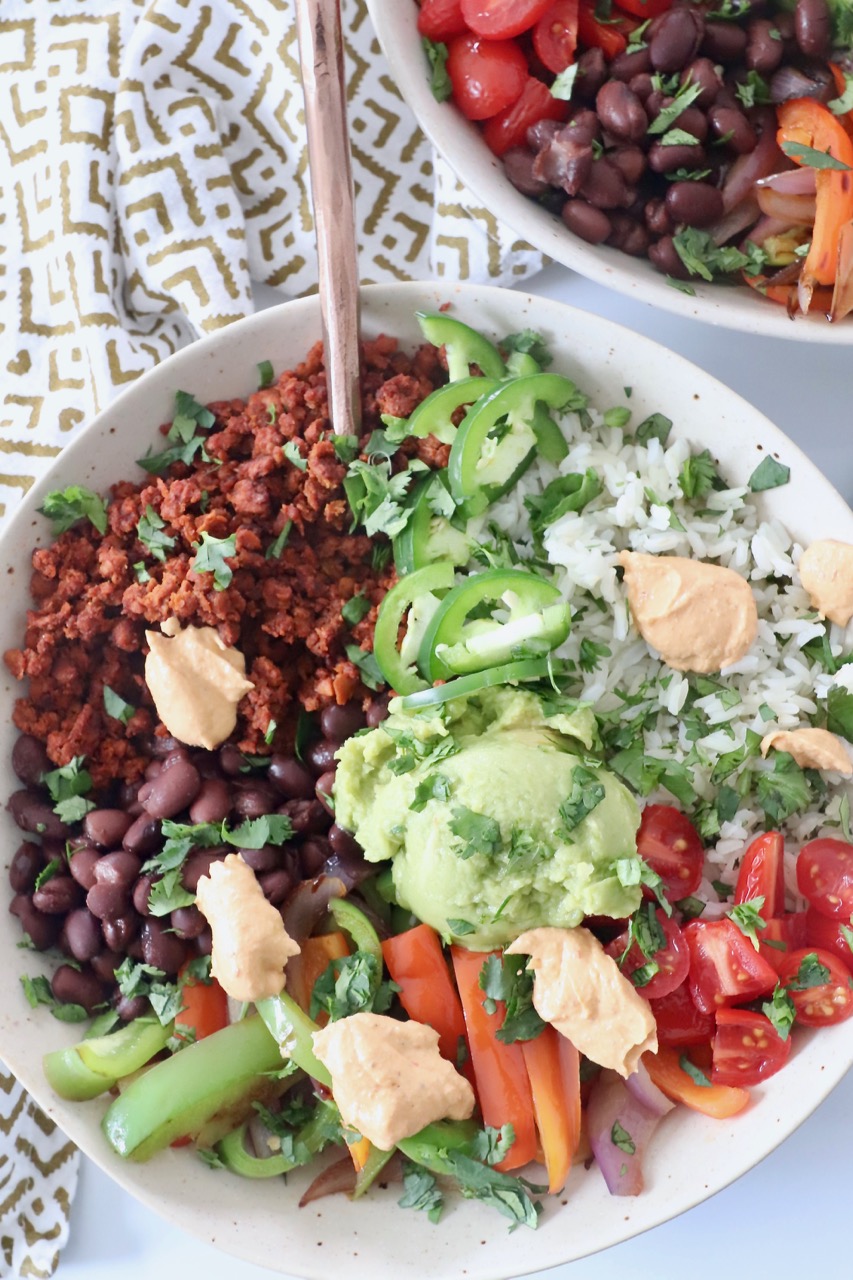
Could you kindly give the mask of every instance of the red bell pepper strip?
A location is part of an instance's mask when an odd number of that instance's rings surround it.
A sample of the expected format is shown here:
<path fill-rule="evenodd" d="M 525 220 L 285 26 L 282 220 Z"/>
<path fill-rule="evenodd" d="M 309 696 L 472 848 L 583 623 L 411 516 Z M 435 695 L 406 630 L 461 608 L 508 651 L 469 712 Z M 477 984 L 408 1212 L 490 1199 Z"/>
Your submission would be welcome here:
<path fill-rule="evenodd" d="M 596 0 L 580 0 L 578 16 L 578 43 L 582 48 L 596 47 L 600 48 L 609 62 L 625 51 L 627 44 L 627 35 L 639 25 L 636 20 L 625 17 L 614 22 L 602 23 L 595 16 Z"/>
<path fill-rule="evenodd" d="M 830 155 L 846 167 L 842 169 L 815 168 L 816 210 L 812 243 L 803 268 L 800 285 L 801 306 L 808 311 L 814 284 L 832 285 L 836 277 L 841 229 L 853 220 L 853 141 L 837 117 L 821 104 L 812 99 L 802 98 L 781 104 L 777 109 L 778 126 L 777 139 L 781 149 L 787 143 L 800 144 Z M 793 155 L 795 163 L 804 163 Z"/>
<path fill-rule="evenodd" d="M 509 1122 L 514 1128 L 515 1140 L 507 1156 L 495 1168 L 506 1171 L 523 1166 L 536 1157 L 537 1141 L 531 1088 L 520 1043 L 505 1044 L 496 1037 L 503 1018 L 502 1007 L 491 1015 L 483 1008 L 484 994 L 479 985 L 480 972 L 487 957 L 486 953 L 471 952 L 455 946 L 451 950 L 455 974 L 464 1013 L 481 1112 L 485 1124 L 498 1129 Z"/>
<path fill-rule="evenodd" d="M 438 936 L 430 926 L 421 924 L 414 928 L 384 940 L 382 944 L 383 957 L 390 976 L 400 986 L 399 999 L 411 1019 L 434 1028 L 439 1033 L 439 1049 L 442 1056 L 455 1065 L 459 1062 L 461 1046 L 465 1062 L 459 1066 L 473 1083 L 473 1071 L 470 1064 L 464 1016 L 457 991 L 453 984 Z"/>
<path fill-rule="evenodd" d="M 304 1012 L 310 1013 L 311 997 L 315 983 L 331 962 L 350 954 L 345 936 L 338 930 L 329 933 L 307 938 L 302 943 L 297 965 L 289 961 L 287 971 L 287 989 Z M 327 1015 L 322 1011 L 317 1020 L 318 1025 L 323 1026 L 328 1020 Z"/>
<path fill-rule="evenodd" d="M 192 1041 L 200 1040 L 224 1028 L 229 1022 L 227 994 L 215 978 L 210 978 L 207 982 L 189 977 L 184 968 L 180 975 L 182 1009 L 175 1019 L 175 1037 Z"/>
<path fill-rule="evenodd" d="M 536 1038 L 520 1043 L 530 1083 L 537 1127 L 549 1181 L 549 1193 L 556 1194 L 564 1185 L 580 1140 L 581 1112 L 579 1054 L 572 1044 L 551 1026 L 546 1026 Z"/>

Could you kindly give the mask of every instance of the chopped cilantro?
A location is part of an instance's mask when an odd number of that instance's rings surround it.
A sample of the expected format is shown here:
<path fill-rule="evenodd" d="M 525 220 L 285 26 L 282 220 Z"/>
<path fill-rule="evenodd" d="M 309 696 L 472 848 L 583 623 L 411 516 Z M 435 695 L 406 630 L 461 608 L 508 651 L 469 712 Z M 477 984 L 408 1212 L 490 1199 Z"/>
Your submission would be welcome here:
<path fill-rule="evenodd" d="M 546 1026 L 533 1006 L 533 994 L 534 974 L 527 966 L 528 957 L 524 955 L 503 955 L 489 954 L 480 969 L 479 987 L 485 994 L 484 1008 L 490 1013 L 496 1012 L 499 1001 L 505 1006 L 503 1020 L 496 1034 L 498 1039 L 506 1044 L 535 1039 Z"/>
<path fill-rule="evenodd" d="M 667 106 L 663 107 L 657 116 L 647 129 L 647 133 L 653 136 L 667 133 L 671 126 L 684 110 L 695 102 L 702 92 L 702 85 L 698 83 L 685 83 L 676 93 L 671 103 Z"/>
<path fill-rule="evenodd" d="M 77 755 L 66 765 L 44 774 L 42 780 L 54 802 L 54 811 L 64 823 L 72 823 L 81 819 L 84 815 L 95 807 L 91 800 L 84 798 L 92 786 L 92 778 L 88 771 L 82 767 L 85 757 Z"/>
<path fill-rule="evenodd" d="M 391 458 L 396 454 L 399 448 L 400 439 L 405 438 L 406 432 L 401 435 L 399 440 L 395 437 L 400 433 L 391 428 L 386 430 L 374 430 L 371 434 L 363 451 L 366 457 L 372 459 L 376 457 Z M 394 422 L 407 424 L 407 419 L 393 418 Z"/>
<path fill-rule="evenodd" d="M 142 963 L 136 963 L 127 956 L 114 973 L 121 995 L 129 999 L 140 997 L 148 999 L 159 1021 L 165 1026 L 174 1019 L 181 1010 L 182 1004 L 179 985 L 166 979 L 165 973 L 157 967 Z"/>
<path fill-rule="evenodd" d="M 267 549 L 265 553 L 265 560 L 279 559 L 287 543 L 292 527 L 292 520 L 287 520 L 283 526 L 281 531 Z"/>
<path fill-rule="evenodd" d="M 48 979 L 42 975 L 32 978 L 22 974 L 20 981 L 25 996 L 32 1009 L 42 1005 L 46 1006 L 56 1019 L 64 1022 L 75 1023 L 85 1021 L 89 1016 L 86 1009 L 79 1004 L 60 1002 L 54 995 Z"/>
<path fill-rule="evenodd" d="M 657 439 L 665 448 L 673 425 L 671 420 L 661 413 L 657 412 L 648 416 L 638 425 L 635 435 L 636 443 L 647 444 L 650 439 Z"/>
<path fill-rule="evenodd" d="M 34 885 L 35 890 L 39 889 L 59 872 L 63 865 L 60 859 L 54 857 L 43 867 L 36 877 Z"/>
<path fill-rule="evenodd" d="M 258 389 L 261 390 L 266 388 L 272 384 L 274 377 L 274 372 L 272 363 L 268 360 L 264 360 L 257 364 L 258 376 Z"/>
<path fill-rule="evenodd" d="M 752 943 L 755 949 L 759 951 L 759 942 L 757 930 L 765 927 L 766 923 L 760 913 L 765 901 L 764 896 L 759 896 L 753 899 L 735 905 L 728 914 L 740 930 Z"/>
<path fill-rule="evenodd" d="M 185 888 L 181 879 L 181 868 L 165 871 L 161 878 L 152 884 L 147 903 L 149 913 L 156 917 L 167 915 L 174 910 L 195 904 L 195 894 Z"/>
<path fill-rule="evenodd" d="M 499 824 L 495 819 L 475 812 L 462 805 L 455 805 L 451 811 L 450 830 L 462 843 L 453 850 L 461 859 L 468 859 L 476 853 L 494 857 L 501 845 L 501 832 Z"/>
<path fill-rule="evenodd" d="M 451 795 L 451 785 L 449 779 L 441 773 L 432 773 L 422 780 L 417 786 L 409 809 L 414 812 L 421 812 L 431 800 L 435 799 L 441 802 L 447 802 Z"/>
<path fill-rule="evenodd" d="M 696 136 L 681 128 L 675 128 L 666 132 L 659 140 L 660 146 L 690 146 L 697 145 L 699 140 Z"/>
<path fill-rule="evenodd" d="M 718 246 L 707 231 L 688 227 L 673 236 L 673 244 L 682 262 L 691 275 L 697 275 L 709 282 L 718 274 L 728 274 L 746 269 L 752 274 L 757 274 L 766 260 L 765 252 L 747 240 L 747 253 L 733 246 Z"/>
<path fill-rule="evenodd" d="M 392 538 L 397 537 L 409 520 L 412 509 L 405 505 L 404 499 L 415 473 L 410 469 L 391 475 L 391 462 L 387 459 L 381 459 L 377 462 L 367 462 L 356 458 L 349 466 L 344 482 L 344 488 L 355 522 L 362 524 L 369 537 L 381 532 Z"/>
<path fill-rule="evenodd" d="M 849 741 L 853 742 L 853 694 L 839 686 L 831 686 L 826 697 L 827 727 L 829 731 L 837 734 Z"/>
<path fill-rule="evenodd" d="M 279 846 L 290 840 L 293 834 L 293 826 L 288 816 L 276 814 L 267 814 L 254 819 L 247 819 L 239 826 L 230 831 L 223 827 L 222 838 L 236 847 L 254 850 L 260 849 L 269 844 Z"/>
<path fill-rule="evenodd" d="M 619 1121 L 615 1121 L 611 1130 L 611 1142 L 619 1149 L 629 1155 L 635 1154 L 636 1150 L 636 1146 L 631 1136 L 624 1128 Z"/>
<path fill-rule="evenodd" d="M 581 639 L 578 661 L 579 668 L 585 672 L 594 672 L 598 667 L 602 659 L 611 656 L 612 652 L 608 646 L 602 643 L 596 642 L 586 637 Z"/>
<path fill-rule="evenodd" d="M 376 691 L 385 686 L 384 678 L 372 651 L 367 651 L 354 644 L 350 644 L 345 647 L 347 658 L 358 668 L 362 682 L 367 688 Z"/>
<path fill-rule="evenodd" d="M 335 434 L 331 439 L 336 456 L 341 463 L 350 464 L 359 454 L 359 440 L 358 436 L 351 434 Z"/>
<path fill-rule="evenodd" d="M 446 922 L 449 932 L 456 937 L 462 937 L 467 936 L 476 931 L 476 925 L 466 920 L 459 918 L 447 918 Z"/>
<path fill-rule="evenodd" d="M 530 527 L 535 537 L 541 538 L 545 529 L 569 512 L 581 512 L 602 490 L 602 482 L 597 472 L 590 467 L 584 474 L 574 473 L 559 477 L 549 483 L 541 494 L 525 496 L 524 503 L 530 516 Z"/>
<path fill-rule="evenodd" d="M 827 984 L 831 978 L 830 970 L 818 960 L 817 952 L 809 952 L 801 961 L 796 975 L 786 984 L 789 991 L 796 991 L 809 990 Z"/>
<path fill-rule="evenodd" d="M 496 1210 L 515 1224 L 535 1228 L 538 1220 L 538 1205 L 532 1201 L 524 1182 L 520 1179 L 491 1168 L 458 1150 L 448 1150 L 446 1155 L 442 1152 L 444 1162 L 448 1166 L 447 1170 L 456 1180 L 464 1197 L 477 1199 Z"/>
<path fill-rule="evenodd" d="M 822 151 L 806 145 L 791 141 L 781 142 L 781 149 L 788 157 L 817 170 L 850 171 L 851 167 L 831 154 L 831 150 Z"/>
<path fill-rule="evenodd" d="M 559 100 L 567 101 L 571 99 L 578 70 L 578 64 L 574 62 L 557 74 L 550 88 L 551 96 Z"/>
<path fill-rule="evenodd" d="M 404 1159 L 403 1170 L 403 1178 L 404 1194 L 397 1202 L 400 1207 L 411 1208 L 426 1212 L 430 1222 L 436 1224 L 440 1219 L 444 1204 L 443 1194 L 439 1189 L 434 1175 L 422 1167 Z"/>
<path fill-rule="evenodd" d="M 767 1017 L 782 1040 L 787 1040 L 796 1017 L 796 1012 L 794 1004 L 788 992 L 781 984 L 777 982 L 770 1001 L 763 1002 L 760 1009 Z"/>
<path fill-rule="evenodd" d="M 473 1155 L 487 1165 L 493 1166 L 501 1162 L 507 1155 L 515 1140 L 515 1132 L 513 1126 L 508 1123 L 503 1125 L 498 1129 L 488 1125 L 476 1134 L 471 1145 L 471 1150 Z"/>
<path fill-rule="evenodd" d="M 143 561 L 134 562 L 133 567 L 137 580 L 141 584 L 145 584 L 151 580 L 151 575 L 148 571 Z"/>
<path fill-rule="evenodd" d="M 657 899 L 659 905 L 668 917 L 672 915 L 672 906 L 666 897 L 662 878 L 641 858 L 637 855 L 630 857 L 615 860 L 614 869 L 618 880 L 623 887 L 629 887 L 640 884 L 644 885 L 652 891 Z"/>
<path fill-rule="evenodd" d="M 284 456 L 299 470 L 303 472 L 307 470 L 307 460 L 303 457 L 298 444 L 294 438 L 287 441 L 283 447 Z"/>
<path fill-rule="evenodd" d="M 109 717 L 117 720 L 126 726 L 135 714 L 136 709 L 106 684 L 103 688 L 103 699 L 105 711 Z"/>
<path fill-rule="evenodd" d="M 542 336 L 535 331 L 528 328 L 518 333 L 510 334 L 503 338 L 498 344 L 500 349 L 509 353 L 516 352 L 529 355 L 543 368 L 548 367 L 553 361 L 553 357 Z"/>
<path fill-rule="evenodd" d="M 70 528 L 79 520 L 86 517 L 99 533 L 104 534 L 107 526 L 106 504 L 103 499 L 86 487 L 73 485 L 61 490 L 50 491 L 45 497 L 44 502 L 39 511 L 52 521 L 51 536 L 56 537 Z"/>
<path fill-rule="evenodd" d="M 345 602 L 341 609 L 343 620 L 350 626 L 354 626 L 364 618 L 372 607 L 369 599 L 362 593 L 358 593 Z"/>
<path fill-rule="evenodd" d="M 359 950 L 352 954 L 332 961 L 316 980 L 311 997 L 310 1015 L 313 1019 L 324 1010 L 332 1021 L 363 1011 L 383 1013 L 390 1007 L 394 993 L 400 989 L 395 983 L 381 980 L 381 964 L 373 954 Z"/>
<path fill-rule="evenodd" d="M 776 752 L 772 771 L 761 771 L 756 778 L 756 799 L 763 809 L 768 823 L 773 827 L 778 827 L 796 812 L 808 810 L 812 792 L 808 777 L 787 752 Z"/>
<path fill-rule="evenodd" d="M 165 522 L 152 506 L 147 504 L 144 515 L 139 519 L 137 526 L 137 537 L 140 542 L 154 558 L 162 563 L 166 561 L 166 553 L 175 547 L 176 541 L 174 537 L 163 532 L 165 526 Z"/>
<path fill-rule="evenodd" d="M 179 461 L 190 465 L 198 452 L 203 463 L 212 461 L 204 448 L 204 437 L 198 435 L 198 429 L 209 430 L 215 423 L 215 417 L 212 412 L 200 404 L 189 392 L 177 391 L 175 398 L 175 415 L 167 435 L 172 445 L 157 455 L 150 452 L 143 458 L 137 460 L 139 466 L 150 473 L 161 474 L 172 464 Z"/>
<path fill-rule="evenodd" d="M 622 429 L 629 423 L 631 416 L 631 411 L 627 408 L 623 406 L 616 406 L 606 411 L 603 416 L 603 426 L 610 428 Z"/>
<path fill-rule="evenodd" d="M 213 588 L 218 591 L 226 589 L 231 583 L 233 576 L 233 569 L 226 563 L 227 558 L 236 556 L 236 534 L 233 533 L 222 539 L 214 537 L 204 530 L 200 543 L 193 543 L 192 548 L 196 553 L 192 569 L 192 573 L 213 572 Z"/>
<path fill-rule="evenodd" d="M 195 1154 L 199 1160 L 213 1170 L 217 1170 L 226 1168 L 226 1166 L 214 1148 L 196 1147 Z"/>
<path fill-rule="evenodd" d="M 686 1053 L 682 1053 L 679 1058 L 679 1066 L 692 1081 L 695 1084 L 702 1088 L 711 1087 L 711 1081 L 707 1075 L 687 1057 Z"/>
<path fill-rule="evenodd" d="M 789 482 L 790 476 L 790 468 L 781 464 L 768 454 L 751 474 L 748 481 L 748 486 L 752 492 L 761 492 L 781 486 Z"/>
<path fill-rule="evenodd" d="M 744 108 L 750 108 L 763 105 L 769 105 L 772 101 L 769 83 L 756 71 L 752 68 L 748 72 L 745 80 L 738 84 L 735 90 L 735 94 Z"/>
<path fill-rule="evenodd" d="M 429 64 L 430 72 L 429 80 L 431 92 L 436 101 L 443 102 L 451 96 L 453 90 L 446 66 L 448 54 L 448 48 L 446 44 L 441 42 L 434 42 L 424 36 L 421 42 Z"/>
<path fill-rule="evenodd" d="M 693 455 L 686 460 L 679 474 L 679 485 L 685 498 L 690 499 L 705 497 L 711 490 L 720 486 L 720 479 L 709 450 L 705 449 L 701 453 Z"/>
<path fill-rule="evenodd" d="M 572 775 L 572 789 L 569 797 L 560 804 L 559 812 L 565 833 L 571 833 L 605 798 L 605 787 L 599 780 L 597 775 L 580 763 L 575 768 Z"/>

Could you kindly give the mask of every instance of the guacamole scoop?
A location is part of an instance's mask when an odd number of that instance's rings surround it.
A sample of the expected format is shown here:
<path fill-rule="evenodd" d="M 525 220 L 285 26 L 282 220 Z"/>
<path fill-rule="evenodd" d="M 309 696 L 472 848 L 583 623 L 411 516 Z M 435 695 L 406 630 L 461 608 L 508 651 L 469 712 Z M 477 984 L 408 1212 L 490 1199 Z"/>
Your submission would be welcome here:
<path fill-rule="evenodd" d="M 596 743 L 596 722 L 590 708 L 581 706 L 547 717 L 541 698 L 530 692 L 502 686 L 449 702 L 433 714 L 404 712 L 395 701 L 390 716 L 378 728 L 348 740 L 339 750 L 335 788 L 336 823 L 353 832 L 369 861 L 391 860 L 396 901 L 447 938 L 459 938 L 468 949 L 487 950 L 508 944 L 526 930 L 543 926 L 574 927 L 588 914 L 627 917 L 640 905 L 640 885 L 623 886 L 615 869 L 619 859 L 637 860 L 635 837 L 640 818 L 637 803 L 618 779 L 588 755 Z"/>

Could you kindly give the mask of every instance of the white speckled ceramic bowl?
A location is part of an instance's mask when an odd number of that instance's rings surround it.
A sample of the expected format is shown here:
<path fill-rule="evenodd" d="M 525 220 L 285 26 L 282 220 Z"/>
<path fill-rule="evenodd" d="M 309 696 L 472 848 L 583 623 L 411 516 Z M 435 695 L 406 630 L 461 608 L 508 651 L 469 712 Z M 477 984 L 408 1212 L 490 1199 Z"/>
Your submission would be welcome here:
<path fill-rule="evenodd" d="M 715 1122 L 678 1108 L 661 1124 L 648 1161 L 647 1191 L 637 1199 L 611 1198 L 597 1169 L 574 1169 L 564 1196 L 550 1204 L 537 1231 L 507 1232 L 505 1220 L 474 1202 L 456 1201 L 436 1228 L 423 1215 L 396 1208 L 400 1189 L 377 1190 L 355 1205 L 338 1196 L 299 1210 L 296 1202 L 307 1177 L 252 1183 L 207 1168 L 186 1150 L 169 1150 L 143 1166 L 124 1162 L 111 1153 L 99 1131 L 104 1101 L 73 1105 L 56 1100 L 41 1075 L 41 1055 L 79 1037 L 79 1030 L 28 1006 L 13 975 L 37 972 L 43 958 L 18 948 L 19 924 L 8 918 L 0 934 L 0 963 L 8 976 L 0 992 L 0 1055 L 69 1135 L 118 1182 L 159 1213 L 207 1241 L 258 1264 L 302 1277 L 348 1276 L 350 1280 L 414 1280 L 427 1274 L 435 1280 L 497 1280 L 566 1262 L 618 1242 L 681 1213 L 728 1184 L 770 1152 L 807 1117 L 853 1062 L 853 1021 L 819 1034 L 797 1036 L 793 1057 L 782 1073 L 755 1091 L 751 1107 L 731 1122 Z M 763 495 L 768 511 L 790 522 L 800 540 L 829 535 L 853 541 L 853 513 L 799 450 L 754 409 L 700 370 L 644 338 L 605 321 L 540 298 L 488 288 L 412 284 L 364 289 L 363 323 L 366 334 L 392 333 L 411 348 L 420 340 L 413 312 L 449 303 L 453 313 L 496 338 L 535 325 L 556 354 L 555 367 L 575 379 L 602 407 L 617 402 L 630 384 L 636 421 L 655 409 L 668 414 L 679 433 L 712 450 L 727 475 L 743 481 L 768 451 L 792 469 L 790 485 Z M 171 413 L 175 389 L 186 388 L 205 401 L 243 395 L 255 388 L 257 359 L 269 358 L 278 371 L 297 363 L 321 332 L 317 300 L 287 303 L 227 328 L 177 354 L 133 384 L 79 436 L 25 501 L 2 537 L 6 587 L 0 634 L 2 650 L 20 642 L 27 607 L 30 551 L 50 538 L 47 523 L 36 511 L 48 490 L 76 482 L 104 491 L 111 482 L 138 474 L 134 464 Z M 0 757 L 4 795 L 17 787 L 8 763 L 14 738 L 10 711 L 18 689 L 3 667 L 0 682 L 3 716 Z M 4 812 L 4 873 L 21 834 Z"/>
<path fill-rule="evenodd" d="M 437 103 L 430 90 L 426 60 L 416 28 L 417 0 L 366 0 L 370 14 L 397 85 L 427 137 L 465 185 L 493 215 L 551 259 L 606 287 L 664 310 L 739 331 L 806 342 L 853 344 L 853 317 L 832 325 L 822 316 L 812 315 L 791 320 L 783 307 L 761 297 L 745 286 L 721 284 L 707 285 L 697 278 L 690 281 L 696 296 L 690 296 L 672 286 L 646 259 L 633 258 L 605 246 L 591 246 L 567 230 L 561 219 L 515 189 L 505 176 L 502 162 L 487 148 L 478 126 L 464 118 L 452 101 Z"/>

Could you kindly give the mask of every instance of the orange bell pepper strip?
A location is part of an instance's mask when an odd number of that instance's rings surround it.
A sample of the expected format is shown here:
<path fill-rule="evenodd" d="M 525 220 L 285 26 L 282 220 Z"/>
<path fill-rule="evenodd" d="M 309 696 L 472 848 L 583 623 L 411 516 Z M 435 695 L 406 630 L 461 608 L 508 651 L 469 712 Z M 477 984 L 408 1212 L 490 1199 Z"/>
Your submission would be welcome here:
<path fill-rule="evenodd" d="M 750 1094 L 746 1089 L 720 1085 L 701 1086 L 695 1083 L 680 1065 L 679 1052 L 671 1047 L 661 1046 L 656 1054 L 646 1053 L 642 1059 L 652 1081 L 666 1096 L 712 1118 L 726 1119 L 737 1114 L 746 1107 L 750 1099 Z"/>
<path fill-rule="evenodd" d="M 451 954 L 466 1024 L 478 1098 L 484 1123 L 497 1129 L 508 1123 L 514 1127 L 515 1139 L 509 1153 L 495 1168 L 503 1172 L 518 1168 L 536 1159 L 537 1141 L 532 1094 L 522 1049 L 519 1043 L 505 1044 L 496 1037 L 503 1019 L 503 1007 L 490 1015 L 483 1006 L 485 996 L 479 985 L 479 976 L 488 953 L 472 952 L 453 946 Z"/>
<path fill-rule="evenodd" d="M 429 925 L 421 924 L 382 942 L 383 958 L 392 980 L 400 986 L 399 998 L 405 1010 L 413 1020 L 433 1027 L 439 1033 L 439 1049 L 442 1056 L 455 1065 L 459 1062 L 461 1044 L 465 1049 L 465 1063 L 460 1066 L 474 1083 L 468 1050 L 465 1022 L 461 1004 L 447 965 L 437 933 Z"/>
<path fill-rule="evenodd" d="M 551 1194 L 557 1193 L 564 1185 L 580 1140 L 581 1114 L 579 1054 L 572 1044 L 551 1026 L 546 1026 L 535 1039 L 520 1042 L 531 1088 L 535 1117 Z"/>
<path fill-rule="evenodd" d="M 826 107 L 812 99 L 801 98 L 784 103 L 777 108 L 778 129 L 777 140 L 783 151 L 785 143 L 797 143 L 831 155 L 847 168 L 842 169 L 820 168 L 815 169 L 816 197 L 816 211 L 812 243 L 804 264 L 800 286 L 800 300 L 804 310 L 808 310 L 814 285 L 832 285 L 835 281 L 842 228 L 853 220 L 853 140 L 838 119 Z M 792 158 L 797 163 L 802 163 L 795 154 Z"/>
<path fill-rule="evenodd" d="M 333 960 L 343 958 L 349 954 L 349 947 L 345 936 L 340 930 L 307 938 L 301 944 L 300 955 L 289 960 L 286 973 L 286 986 L 293 998 L 306 1013 L 310 1012 L 311 995 L 316 981 Z M 318 1025 L 323 1026 L 329 1019 L 324 1012 L 317 1017 Z"/>

